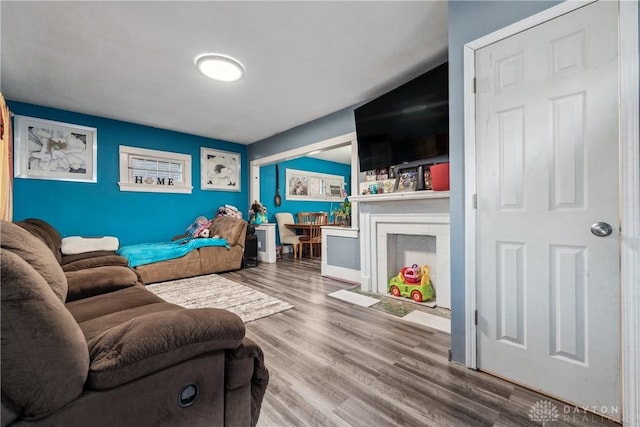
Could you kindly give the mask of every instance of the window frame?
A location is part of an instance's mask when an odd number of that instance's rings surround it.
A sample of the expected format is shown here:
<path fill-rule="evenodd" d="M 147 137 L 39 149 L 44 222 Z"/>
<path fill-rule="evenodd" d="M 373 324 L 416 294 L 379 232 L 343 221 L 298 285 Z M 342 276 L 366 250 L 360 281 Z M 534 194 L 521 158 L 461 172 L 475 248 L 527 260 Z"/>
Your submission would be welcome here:
<path fill-rule="evenodd" d="M 120 179 L 118 183 L 121 191 L 166 193 L 192 194 L 192 156 L 187 154 L 156 150 L 120 145 L 119 148 L 119 175 Z M 140 157 L 156 161 L 164 161 L 172 163 L 182 163 L 182 169 L 183 183 L 179 185 L 158 185 L 157 183 L 149 184 L 131 182 L 129 172 L 129 165 L 132 157 Z"/>

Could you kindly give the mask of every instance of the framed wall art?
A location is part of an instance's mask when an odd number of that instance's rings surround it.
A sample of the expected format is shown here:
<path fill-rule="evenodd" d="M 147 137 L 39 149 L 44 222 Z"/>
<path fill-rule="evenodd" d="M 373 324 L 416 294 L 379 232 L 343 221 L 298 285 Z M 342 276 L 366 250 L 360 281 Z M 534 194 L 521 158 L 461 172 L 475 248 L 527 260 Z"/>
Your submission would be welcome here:
<path fill-rule="evenodd" d="M 15 127 L 14 168 L 14 177 L 23 178 L 88 182 L 93 183 L 97 182 L 97 129 L 95 128 L 17 115 L 14 118 Z"/>
<path fill-rule="evenodd" d="M 241 191 L 241 158 L 240 154 L 205 147 L 201 147 L 201 189 L 206 190 Z"/>
<path fill-rule="evenodd" d="M 285 196 L 286 200 L 323 201 L 343 201 L 345 196 L 343 193 L 345 185 L 343 176 L 327 174 L 291 169 L 286 169 L 286 180 L 287 190 Z"/>

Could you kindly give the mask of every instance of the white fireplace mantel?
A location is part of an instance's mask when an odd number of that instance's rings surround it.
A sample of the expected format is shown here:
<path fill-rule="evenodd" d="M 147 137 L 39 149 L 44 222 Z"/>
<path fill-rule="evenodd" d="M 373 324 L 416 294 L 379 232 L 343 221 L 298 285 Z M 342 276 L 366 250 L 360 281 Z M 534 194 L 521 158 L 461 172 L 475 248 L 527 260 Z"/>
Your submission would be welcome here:
<path fill-rule="evenodd" d="M 423 192 L 396 193 L 360 196 L 352 196 L 350 200 L 359 202 L 359 212 L 361 265 L 361 286 L 363 291 L 387 294 L 388 279 L 396 273 L 388 271 L 387 260 L 395 258 L 395 254 L 388 252 L 393 249 L 388 247 L 389 237 L 400 235 L 436 237 L 436 263 L 437 279 L 434 283 L 438 307 L 450 308 L 450 237 L 449 192 Z"/>
<path fill-rule="evenodd" d="M 450 199 L 450 191 L 415 191 L 411 192 L 402 192 L 377 194 L 349 196 L 349 200 L 361 203 L 369 203 L 376 202 L 374 203 L 401 201 L 419 200 L 430 199 Z"/>

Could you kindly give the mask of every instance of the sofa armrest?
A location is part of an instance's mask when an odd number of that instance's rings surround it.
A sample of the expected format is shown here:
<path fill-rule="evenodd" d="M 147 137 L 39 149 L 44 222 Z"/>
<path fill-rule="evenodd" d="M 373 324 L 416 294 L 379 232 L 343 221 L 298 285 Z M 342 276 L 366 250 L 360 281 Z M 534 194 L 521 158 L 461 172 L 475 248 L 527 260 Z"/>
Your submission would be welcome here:
<path fill-rule="evenodd" d="M 113 251 L 94 251 L 80 254 L 68 255 L 62 256 L 61 265 L 64 271 L 76 271 L 89 268 L 108 266 L 119 266 L 128 267 L 128 260 L 124 257 L 118 255 Z"/>
<path fill-rule="evenodd" d="M 251 402 L 251 425 L 256 426 L 261 409 L 261 406 L 269 380 L 269 372 L 265 365 L 263 352 L 259 346 L 252 340 L 247 337 L 242 340 L 242 345 L 233 350 L 227 351 L 227 356 L 225 362 L 225 388 L 227 392 L 239 389 L 250 384 Z"/>
<path fill-rule="evenodd" d="M 241 345 L 245 330 L 242 320 L 236 315 L 225 310 L 210 308 L 201 308 L 149 313 L 130 320 L 104 332 L 88 342 L 90 357 L 90 365 L 87 383 L 88 387 L 95 390 L 109 389 L 185 361 L 202 354 L 220 350 L 234 349 Z"/>
<path fill-rule="evenodd" d="M 68 302 L 114 291 L 132 286 L 139 282 L 137 273 L 128 267 L 118 266 L 105 266 L 73 271 L 64 272 L 68 283 L 68 290 L 66 302 Z"/>
<path fill-rule="evenodd" d="M 226 240 L 230 246 L 240 245 L 244 248 L 247 226 L 247 222 L 241 219 L 227 216 L 221 216 L 214 218 L 209 228 L 211 237 L 216 235 Z"/>

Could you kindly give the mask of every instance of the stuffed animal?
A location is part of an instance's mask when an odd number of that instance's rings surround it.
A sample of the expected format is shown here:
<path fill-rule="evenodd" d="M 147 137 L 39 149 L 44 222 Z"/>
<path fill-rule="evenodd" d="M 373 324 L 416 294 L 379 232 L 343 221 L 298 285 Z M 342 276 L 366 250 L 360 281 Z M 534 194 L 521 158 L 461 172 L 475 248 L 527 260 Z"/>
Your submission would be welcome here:
<path fill-rule="evenodd" d="M 200 231 L 196 237 L 201 238 L 206 238 L 210 237 L 210 230 L 209 228 L 205 228 Z"/>
<path fill-rule="evenodd" d="M 211 225 L 212 221 L 203 216 L 199 216 L 186 230 L 187 234 L 193 237 L 209 237 L 209 232 L 210 234 L 209 228 Z M 202 234 L 206 231 L 206 236 Z"/>

